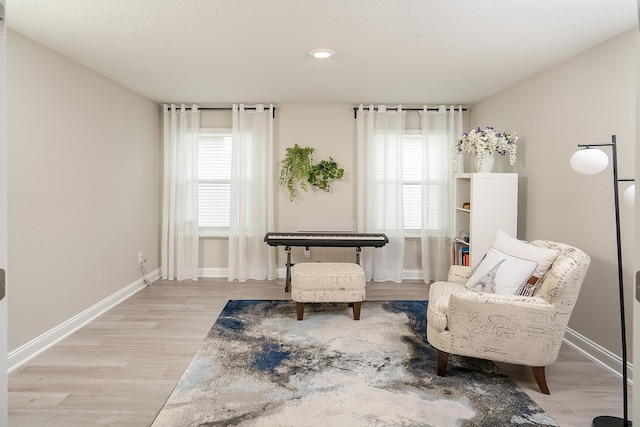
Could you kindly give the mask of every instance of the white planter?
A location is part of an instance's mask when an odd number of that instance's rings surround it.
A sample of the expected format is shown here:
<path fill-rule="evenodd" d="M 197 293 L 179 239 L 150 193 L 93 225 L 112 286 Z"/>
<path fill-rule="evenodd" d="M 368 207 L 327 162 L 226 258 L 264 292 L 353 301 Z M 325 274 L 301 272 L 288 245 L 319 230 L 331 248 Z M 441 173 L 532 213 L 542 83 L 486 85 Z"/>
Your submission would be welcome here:
<path fill-rule="evenodd" d="M 474 157 L 474 167 L 478 173 L 488 173 L 492 172 L 495 162 L 495 158 L 492 154 L 485 152 L 482 160 L 482 164 L 480 166 L 480 158 L 477 156 Z"/>

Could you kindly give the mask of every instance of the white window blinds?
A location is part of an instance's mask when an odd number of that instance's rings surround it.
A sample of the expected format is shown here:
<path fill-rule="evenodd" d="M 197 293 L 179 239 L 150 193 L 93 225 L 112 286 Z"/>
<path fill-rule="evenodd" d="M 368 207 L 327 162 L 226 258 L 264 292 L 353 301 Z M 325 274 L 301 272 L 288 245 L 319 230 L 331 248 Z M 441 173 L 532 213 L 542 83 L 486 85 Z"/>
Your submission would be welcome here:
<path fill-rule="evenodd" d="M 424 227 L 431 229 L 437 229 L 442 226 L 439 216 L 442 190 L 446 183 L 440 180 L 442 168 L 447 166 L 440 163 L 442 150 L 446 150 L 445 141 L 441 141 L 435 138 L 430 138 L 428 144 L 420 134 L 405 134 L 403 139 L 402 182 L 402 195 L 404 230 L 417 232 Z M 379 184 L 377 191 L 382 193 L 385 189 L 384 184 L 385 166 L 378 164 L 377 169 Z M 424 217 L 428 219 L 428 223 L 423 225 L 423 215 L 422 216 L 423 198 L 426 197 L 426 204 L 429 214 Z M 381 211 L 387 208 L 380 204 L 376 208 Z M 380 213 L 379 220 L 389 217 Z M 380 222 L 377 226 L 384 228 L 385 224 Z M 378 199 L 383 200 L 380 193 Z M 385 158 L 379 155 L 379 159 Z M 423 179 L 426 183 L 423 187 Z"/>
<path fill-rule="evenodd" d="M 198 192 L 199 226 L 203 235 L 227 235 L 230 219 L 231 168 L 232 154 L 232 136 L 230 130 L 202 130 L 200 136 L 198 166 Z"/>

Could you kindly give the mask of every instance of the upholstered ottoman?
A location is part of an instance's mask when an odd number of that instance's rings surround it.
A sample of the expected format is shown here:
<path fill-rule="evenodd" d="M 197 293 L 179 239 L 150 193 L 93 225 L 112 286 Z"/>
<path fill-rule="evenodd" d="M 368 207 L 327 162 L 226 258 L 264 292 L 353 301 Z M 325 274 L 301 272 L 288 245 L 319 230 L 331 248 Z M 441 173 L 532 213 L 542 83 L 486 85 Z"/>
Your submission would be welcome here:
<path fill-rule="evenodd" d="M 291 292 L 292 298 L 297 304 L 297 320 L 303 320 L 305 303 L 332 302 L 344 302 L 353 304 L 353 320 L 360 320 L 361 303 L 365 298 L 365 279 L 362 267 L 354 263 L 313 263 L 299 263 L 294 265 L 291 270 Z"/>

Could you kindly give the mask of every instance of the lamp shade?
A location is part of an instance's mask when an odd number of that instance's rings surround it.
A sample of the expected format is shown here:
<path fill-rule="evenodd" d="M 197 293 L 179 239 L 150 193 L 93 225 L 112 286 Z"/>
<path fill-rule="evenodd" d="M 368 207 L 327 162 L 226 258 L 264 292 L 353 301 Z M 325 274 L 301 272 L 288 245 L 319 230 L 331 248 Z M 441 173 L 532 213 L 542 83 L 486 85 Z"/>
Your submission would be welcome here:
<path fill-rule="evenodd" d="M 607 155 L 602 150 L 587 148 L 588 149 L 583 149 L 576 152 L 571 156 L 570 163 L 572 169 L 581 174 L 589 175 L 596 174 L 602 171 L 607 167 L 609 160 Z"/>
<path fill-rule="evenodd" d="M 632 207 L 634 207 L 635 201 L 635 184 L 633 184 L 626 189 L 623 194 L 623 198 L 626 204 Z"/>

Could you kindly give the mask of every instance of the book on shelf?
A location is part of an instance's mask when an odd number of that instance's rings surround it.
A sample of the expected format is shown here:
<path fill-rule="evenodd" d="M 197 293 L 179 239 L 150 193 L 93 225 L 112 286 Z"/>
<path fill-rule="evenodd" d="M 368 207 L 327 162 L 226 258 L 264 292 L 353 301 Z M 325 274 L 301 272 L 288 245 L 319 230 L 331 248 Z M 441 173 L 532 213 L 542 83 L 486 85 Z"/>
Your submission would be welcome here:
<path fill-rule="evenodd" d="M 470 266 L 470 257 L 469 248 L 468 244 L 457 241 L 452 244 L 452 264 L 455 265 Z"/>

